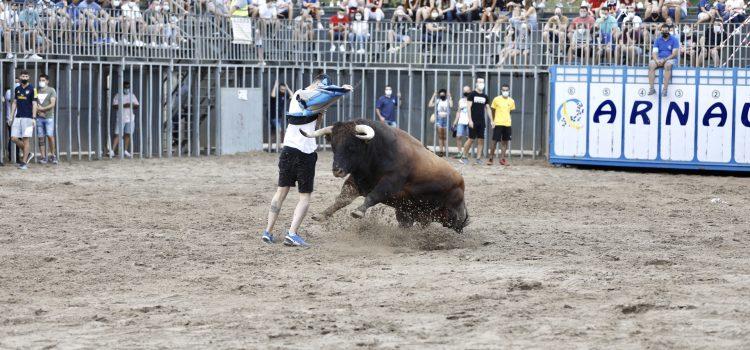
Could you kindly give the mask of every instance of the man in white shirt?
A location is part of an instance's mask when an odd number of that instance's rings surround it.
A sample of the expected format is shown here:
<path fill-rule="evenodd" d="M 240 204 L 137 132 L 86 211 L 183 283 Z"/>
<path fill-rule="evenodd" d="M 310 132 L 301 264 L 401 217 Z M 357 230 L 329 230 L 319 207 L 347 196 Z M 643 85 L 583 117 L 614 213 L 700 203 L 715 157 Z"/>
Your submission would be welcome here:
<path fill-rule="evenodd" d="M 116 121 L 113 141 L 109 151 L 109 157 L 113 158 L 119 145 L 119 136 L 123 132 L 123 148 L 124 150 L 123 155 L 128 158 L 132 158 L 132 154 L 127 151 L 130 147 L 131 136 L 134 130 L 135 118 L 134 110 L 139 108 L 139 102 L 136 96 L 130 90 L 130 83 L 126 80 L 123 84 L 123 90 L 122 94 L 119 93 L 114 96 L 112 105 L 117 111 L 117 117 Z"/>
<path fill-rule="evenodd" d="M 281 207 L 291 187 L 297 185 L 300 196 L 290 227 L 284 239 L 284 245 L 306 247 L 310 246 L 297 233 L 308 209 L 314 182 L 315 165 L 317 161 L 317 146 L 316 139 L 306 137 L 303 133 L 312 134 L 321 123 L 327 109 L 340 98 L 351 91 L 353 87 L 346 85 L 339 87 L 331 84 L 328 75 L 320 74 L 314 80 L 312 84 L 304 89 L 296 91 L 292 97 L 287 116 L 288 125 L 284 137 L 284 146 L 279 158 L 279 177 L 277 190 L 272 200 L 268 216 L 268 224 L 262 235 L 262 240 L 267 243 L 274 243 L 274 238 L 271 233 L 280 212 Z"/>

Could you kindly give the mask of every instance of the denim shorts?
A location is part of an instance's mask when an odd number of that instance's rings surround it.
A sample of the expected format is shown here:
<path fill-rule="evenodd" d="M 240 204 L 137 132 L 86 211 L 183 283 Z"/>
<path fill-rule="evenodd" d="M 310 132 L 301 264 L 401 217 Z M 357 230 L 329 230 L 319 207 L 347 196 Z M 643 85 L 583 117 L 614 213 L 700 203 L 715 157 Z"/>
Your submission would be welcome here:
<path fill-rule="evenodd" d="M 456 133 L 457 137 L 468 137 L 469 135 L 469 126 L 466 124 L 457 124 L 457 128 Z"/>
<path fill-rule="evenodd" d="M 55 122 L 54 118 L 40 118 L 42 117 L 36 119 L 36 127 L 37 137 L 42 137 L 44 136 L 53 137 L 55 133 Z"/>
<path fill-rule="evenodd" d="M 435 122 L 437 127 L 440 128 L 447 128 L 448 124 L 448 118 L 446 117 L 437 117 Z"/>

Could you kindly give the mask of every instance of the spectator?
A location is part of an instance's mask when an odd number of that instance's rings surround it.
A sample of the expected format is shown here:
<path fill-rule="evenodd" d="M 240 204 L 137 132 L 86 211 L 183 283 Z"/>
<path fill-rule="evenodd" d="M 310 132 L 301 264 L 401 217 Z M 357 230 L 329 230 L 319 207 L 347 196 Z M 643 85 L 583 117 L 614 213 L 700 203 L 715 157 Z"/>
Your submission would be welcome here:
<path fill-rule="evenodd" d="M 454 0 L 437 0 L 437 7 L 443 19 L 448 22 L 456 21 L 455 13 L 456 5 Z"/>
<path fill-rule="evenodd" d="M 457 159 L 468 158 L 463 152 L 463 146 L 464 142 L 468 141 L 469 133 L 469 128 L 474 126 L 469 116 L 468 109 L 468 97 L 472 92 L 470 86 L 463 86 L 463 97 L 458 102 L 458 108 L 456 112 L 456 116 L 453 123 L 453 126 L 456 132 L 454 137 L 456 141 L 456 146 L 458 150 L 456 157 Z"/>
<path fill-rule="evenodd" d="M 512 134 L 511 123 L 511 113 L 515 108 L 515 102 L 510 96 L 510 89 L 508 84 L 501 85 L 501 95 L 494 98 L 491 106 L 494 111 L 494 116 L 491 121 L 493 132 L 491 147 L 489 149 L 490 154 L 487 165 L 492 165 L 497 144 L 499 141 L 501 150 L 499 164 L 502 165 L 508 165 L 506 157 L 508 148 L 508 143 L 511 139 Z"/>
<path fill-rule="evenodd" d="M 293 39 L 295 43 L 300 43 L 305 44 L 312 43 L 314 38 L 313 25 L 313 20 L 308 9 L 303 9 L 300 15 L 294 19 L 294 26 Z M 302 51 L 306 51 L 304 47 L 303 47 Z"/>
<path fill-rule="evenodd" d="M 100 43 L 116 43 L 115 39 L 115 35 L 117 23 L 117 19 L 109 14 L 113 12 L 111 7 L 105 8 L 106 7 L 101 7 L 98 14 L 98 23 L 100 24 L 99 39 L 95 42 Z M 160 4 L 154 6 L 161 9 L 161 2 L 157 0 L 155 3 Z"/>
<path fill-rule="evenodd" d="M 282 83 L 280 85 L 277 79 L 270 93 L 270 110 L 271 120 L 269 121 L 270 127 L 271 143 L 276 143 L 276 136 L 277 130 L 283 134 L 282 126 L 282 122 L 286 116 L 286 109 L 290 102 L 289 98 L 290 94 L 289 89 L 286 84 Z"/>
<path fill-rule="evenodd" d="M 258 7 L 253 0 L 229 0 L 229 7 L 227 12 L 233 17 L 257 17 L 258 11 Z M 223 2 L 219 7 L 224 6 Z M 214 8 L 216 5 L 214 2 Z"/>
<path fill-rule="evenodd" d="M 302 7 L 309 11 L 310 15 L 316 20 L 318 24 L 317 26 L 318 30 L 323 30 L 324 28 L 321 22 L 321 17 L 324 13 L 324 12 L 320 5 L 319 0 L 302 0 Z"/>
<path fill-rule="evenodd" d="M 40 163 L 45 164 L 49 162 L 53 164 L 58 164 L 55 146 L 55 112 L 57 97 L 56 91 L 53 87 L 49 86 L 49 77 L 45 74 L 41 74 L 39 80 L 37 94 L 38 99 L 37 116 L 36 120 L 37 134 L 41 155 Z M 48 146 L 45 149 L 45 139 Z"/>
<path fill-rule="evenodd" d="M 536 8 L 533 6 L 531 1 L 525 2 L 525 7 L 522 11 L 522 17 L 528 25 L 528 30 L 533 31 L 537 30 L 538 25 L 538 21 L 537 17 Z"/>
<path fill-rule="evenodd" d="M 390 126 L 394 127 L 398 127 L 398 123 L 396 117 L 396 111 L 401 98 L 400 92 L 397 94 L 397 98 L 393 98 L 392 93 L 392 87 L 389 85 L 385 85 L 385 94 L 379 97 L 376 103 L 375 111 L 377 116 L 380 121 Z"/>
<path fill-rule="evenodd" d="M 363 54 L 366 52 L 365 47 L 365 43 L 369 38 L 370 36 L 367 22 L 363 20 L 363 15 L 360 13 L 355 13 L 355 20 L 351 26 L 351 33 L 349 33 L 349 40 L 352 46 L 352 50 L 355 51 L 355 44 L 359 47 L 355 52 L 359 54 Z"/>
<path fill-rule="evenodd" d="M 277 18 L 283 20 L 290 20 L 294 19 L 294 5 L 291 0 L 276 0 L 277 14 Z"/>
<path fill-rule="evenodd" d="M 337 40 L 340 43 L 339 48 L 340 52 L 346 52 L 346 46 L 345 42 L 349 26 L 349 18 L 345 15 L 345 11 L 339 8 L 337 16 L 330 18 L 330 24 L 331 28 L 329 32 L 331 44 L 330 52 L 335 52 L 336 48 L 336 44 Z"/>
<path fill-rule="evenodd" d="M 507 28 L 506 34 L 504 40 L 504 46 L 500 52 L 500 58 L 498 64 L 500 66 L 504 65 L 507 60 L 508 62 L 510 58 L 516 56 L 519 52 L 517 45 L 517 39 L 516 30 L 512 25 Z"/>
<path fill-rule="evenodd" d="M 679 24 L 682 17 L 687 17 L 687 0 L 663 0 L 663 5 L 661 8 L 661 15 L 663 19 L 669 17 L 673 19 L 675 24 Z"/>
<path fill-rule="evenodd" d="M 158 47 L 158 42 L 162 42 L 166 46 L 168 46 L 166 39 L 164 35 L 168 23 L 167 20 L 162 12 L 162 7 L 159 0 L 155 0 L 152 4 L 152 6 L 144 12 L 144 19 L 147 29 L 147 42 L 150 38 L 150 43 L 151 47 Z"/>
<path fill-rule="evenodd" d="M 6 57 L 8 59 L 14 58 L 11 46 L 11 37 L 16 30 L 16 26 L 19 20 L 18 19 L 17 11 L 13 7 L 15 6 L 7 2 L 5 3 L 0 3 L 0 28 L 2 31 L 2 37 L 5 51 L 7 52 Z"/>
<path fill-rule="evenodd" d="M 644 22 L 649 23 L 662 23 L 664 19 L 661 15 L 662 11 L 658 1 L 657 0 L 653 0 L 646 3 L 644 18 L 645 18 Z"/>
<path fill-rule="evenodd" d="M 483 0 L 463 0 L 461 8 L 460 14 L 456 14 L 458 19 L 463 22 L 469 22 L 474 21 L 480 18 L 481 9 L 480 8 L 480 2 Z"/>
<path fill-rule="evenodd" d="M 711 22 L 716 15 L 712 0 L 700 0 L 698 8 L 699 13 L 698 14 L 696 24 L 707 23 Z"/>
<path fill-rule="evenodd" d="M 585 31 L 591 30 L 595 23 L 595 19 L 591 16 L 587 7 L 581 6 L 579 10 L 579 17 L 572 20 L 571 24 L 568 28 L 568 31 L 572 34 L 573 31 L 579 29 L 582 24 Z"/>
<path fill-rule="evenodd" d="M 684 58 L 684 64 L 688 66 L 693 66 L 697 67 L 697 35 L 693 31 L 690 25 L 685 25 L 680 35 L 681 37 L 680 39 L 681 43 L 679 57 Z"/>
<path fill-rule="evenodd" d="M 22 151 L 23 156 L 20 165 L 20 169 L 24 170 L 29 169 L 27 165 L 35 155 L 31 151 L 30 140 L 33 136 L 34 128 L 34 118 L 36 114 L 38 105 L 36 88 L 29 82 L 30 75 L 26 70 L 19 73 L 20 85 L 15 88 L 14 97 L 11 110 L 11 139 Z"/>
<path fill-rule="evenodd" d="M 649 90 L 648 95 L 654 95 L 656 92 L 654 86 L 656 68 L 664 68 L 664 74 L 662 96 L 668 96 L 668 85 L 671 79 L 672 67 L 676 64 L 680 46 L 680 43 L 678 38 L 670 34 L 670 27 L 666 25 L 660 25 L 661 37 L 655 39 L 652 51 L 652 59 L 649 64 Z"/>
<path fill-rule="evenodd" d="M 489 97 L 483 92 L 485 87 L 485 80 L 481 77 L 477 77 L 475 85 L 475 90 L 470 93 L 467 97 L 470 122 L 469 138 L 464 145 L 463 152 L 464 156 L 461 160 L 461 163 L 468 164 L 468 160 L 469 152 L 474 140 L 477 140 L 477 146 L 476 150 L 477 154 L 476 163 L 478 165 L 482 164 L 483 151 L 486 128 L 486 123 L 485 118 L 491 114 L 489 103 Z"/>
<path fill-rule="evenodd" d="M 432 0 L 420 0 L 419 5 L 416 11 L 416 18 L 414 22 L 419 23 L 426 20 L 430 18 L 432 10 Z"/>
<path fill-rule="evenodd" d="M 388 38 L 390 46 L 388 52 L 393 54 L 407 46 L 411 42 L 411 38 L 408 34 L 408 27 L 407 23 L 411 23 L 412 19 L 407 15 L 402 6 L 399 6 L 394 12 L 391 22 L 392 29 L 388 31 Z"/>
<path fill-rule="evenodd" d="M 516 33 L 512 39 L 508 38 L 508 40 L 513 40 L 513 45 L 509 45 L 506 40 L 506 46 L 505 55 L 501 57 L 500 66 L 506 61 L 512 64 L 527 64 L 529 55 L 531 32 L 528 23 L 521 23 L 520 27 L 517 30 L 510 27 L 508 31 L 510 32 Z M 523 61 L 519 63 L 517 59 L 520 55 Z"/>
<path fill-rule="evenodd" d="M 558 7 L 555 11 L 555 15 L 551 16 L 550 18 L 543 28 L 542 39 L 545 44 L 547 53 L 552 53 L 554 45 L 557 45 L 557 51 L 562 51 L 566 45 L 567 21 L 568 23 L 567 17 L 563 16 L 560 9 Z"/>
<path fill-rule="evenodd" d="M 423 40 L 426 44 L 432 44 L 427 47 L 426 51 L 429 53 L 434 48 L 436 48 L 438 44 L 443 42 L 443 34 L 447 29 L 447 27 L 439 25 L 441 21 L 439 11 L 436 9 L 431 12 L 430 17 L 426 22 Z"/>
<path fill-rule="evenodd" d="M 420 7 L 420 1 L 418 0 L 404 0 L 403 6 L 404 12 L 413 20 L 411 21 L 415 21 L 417 17 L 417 12 L 419 11 Z"/>
<path fill-rule="evenodd" d="M 612 12 L 604 9 L 600 10 L 600 18 L 596 20 L 595 27 L 598 31 L 599 43 L 595 57 L 594 64 L 598 64 L 602 56 L 606 57 L 608 63 L 612 63 L 612 56 L 615 45 L 614 39 L 618 34 L 619 29 L 615 18 Z"/>
<path fill-rule="evenodd" d="M 579 24 L 574 24 L 576 29 L 572 35 L 571 42 L 568 52 L 568 61 L 571 65 L 573 61 L 573 56 L 583 59 L 583 63 L 590 62 L 589 57 L 591 53 L 591 36 L 590 32 L 586 27 L 586 23 L 577 23 Z"/>
<path fill-rule="evenodd" d="M 142 31 L 143 32 L 142 28 L 145 27 L 145 22 L 143 22 L 142 15 L 138 4 L 138 0 L 123 0 L 121 6 L 122 11 L 121 18 L 121 24 L 123 31 L 123 35 L 122 42 L 127 45 L 129 45 L 132 39 L 133 44 L 139 47 L 145 45 L 140 39 Z"/>
<path fill-rule="evenodd" d="M 21 25 L 22 32 L 22 36 L 20 48 L 21 51 L 27 53 L 24 58 L 27 59 L 40 60 L 43 58 L 37 54 L 37 50 L 44 51 L 46 46 L 45 43 L 46 39 L 42 34 L 40 24 L 40 16 L 38 11 L 34 6 L 33 2 L 27 2 L 24 8 L 19 15 L 19 21 Z"/>
<path fill-rule="evenodd" d="M 339 8 L 344 10 L 347 15 L 351 20 L 352 18 L 354 13 L 360 12 L 363 8 L 362 4 L 361 4 L 360 0 L 341 0 L 339 3 Z"/>
<path fill-rule="evenodd" d="M 482 9 L 480 22 L 481 24 L 494 22 L 494 14 L 497 4 L 497 0 L 479 0 L 483 2 L 483 7 Z"/>
<path fill-rule="evenodd" d="M 435 123 L 440 151 L 435 153 L 440 157 L 443 157 L 447 155 L 446 138 L 447 128 L 449 124 L 449 117 L 453 105 L 452 98 L 446 89 L 441 89 L 437 92 L 434 92 L 428 104 L 428 108 L 435 108 L 435 113 L 431 116 L 435 119 L 433 121 L 431 117 L 431 121 Z"/>
<path fill-rule="evenodd" d="M 724 15 L 724 23 L 743 23 L 747 17 L 745 13 L 747 6 L 743 0 L 726 0 L 726 7 Z"/>
<path fill-rule="evenodd" d="M 119 137 L 123 133 L 123 155 L 127 158 L 133 158 L 129 151 L 130 147 L 131 136 L 135 128 L 135 117 L 134 110 L 138 109 L 140 105 L 138 99 L 130 90 L 130 83 L 124 80 L 122 93 L 117 93 L 113 98 L 112 106 L 117 110 L 117 116 L 115 125 L 113 142 L 109 150 L 109 158 L 113 158 L 117 153 L 119 145 Z"/>
<path fill-rule="evenodd" d="M 706 61 L 710 58 L 714 67 L 719 67 L 721 63 L 722 50 L 727 39 L 725 27 L 720 19 L 714 19 L 711 25 L 707 26 L 704 32 L 702 40 L 703 40 L 697 61 L 700 66 L 704 67 L 709 65 Z"/>
<path fill-rule="evenodd" d="M 615 64 L 619 65 L 623 63 L 623 57 L 625 65 L 632 65 L 636 63 L 637 58 L 642 57 L 643 53 L 642 44 L 643 46 L 645 41 L 643 28 L 641 26 L 640 17 L 634 16 L 631 21 L 627 19 L 622 23 L 623 28 L 619 40 L 618 45 L 615 50 Z"/>
<path fill-rule="evenodd" d="M 385 14 L 382 10 L 382 0 L 367 0 L 366 8 L 364 12 L 365 20 L 368 21 L 372 21 L 381 22 L 385 18 Z"/>
<path fill-rule="evenodd" d="M 6 113 L 5 112 L 6 119 L 3 125 L 4 131 L 7 138 L 7 152 L 8 160 L 11 161 L 12 159 L 12 146 L 14 143 L 11 139 L 11 126 L 15 115 L 11 114 L 13 110 L 12 107 L 14 100 L 13 94 L 16 87 L 20 86 L 20 80 L 17 76 L 15 79 L 15 83 L 12 88 L 7 88 L 3 97 L 3 102 L 5 103 Z M 16 161 L 19 165 L 23 160 L 23 156 L 20 148 L 16 146 Z M 1 158 L 0 162 L 2 162 Z"/>

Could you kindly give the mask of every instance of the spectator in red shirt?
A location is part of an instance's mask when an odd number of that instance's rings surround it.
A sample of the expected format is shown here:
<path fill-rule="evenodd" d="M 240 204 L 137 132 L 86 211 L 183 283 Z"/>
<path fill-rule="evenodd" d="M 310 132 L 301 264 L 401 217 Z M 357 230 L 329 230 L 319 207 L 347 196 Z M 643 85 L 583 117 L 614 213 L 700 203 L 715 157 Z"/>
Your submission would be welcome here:
<path fill-rule="evenodd" d="M 345 14 L 345 9 L 339 9 L 337 15 L 330 19 L 330 24 L 331 28 L 329 32 L 332 45 L 330 51 L 335 53 L 336 47 L 336 41 L 340 41 L 339 49 L 342 53 L 346 51 L 346 41 L 349 23 L 349 18 Z"/>
<path fill-rule="evenodd" d="M 571 32 L 577 28 L 579 23 L 585 25 L 586 29 L 591 30 L 595 23 L 595 19 L 591 15 L 587 6 L 581 6 L 579 10 L 579 17 L 574 18 L 569 26 L 568 31 Z"/>

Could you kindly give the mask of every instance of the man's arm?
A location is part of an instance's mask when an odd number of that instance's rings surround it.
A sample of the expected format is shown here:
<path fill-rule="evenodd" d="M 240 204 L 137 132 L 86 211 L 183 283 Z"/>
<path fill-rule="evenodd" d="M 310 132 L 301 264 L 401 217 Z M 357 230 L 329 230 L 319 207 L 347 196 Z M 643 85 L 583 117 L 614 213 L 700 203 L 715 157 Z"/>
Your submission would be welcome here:
<path fill-rule="evenodd" d="M 471 112 L 471 108 L 473 103 L 471 101 L 467 100 L 467 114 L 470 128 L 473 128 L 473 121 Z"/>
<path fill-rule="evenodd" d="M 485 113 L 487 117 L 490 121 L 490 124 L 493 128 L 494 126 L 493 112 L 492 110 L 488 104 L 485 104 Z"/>
<path fill-rule="evenodd" d="M 37 111 L 40 112 L 46 112 L 51 110 L 55 108 L 56 102 L 56 97 L 50 97 L 50 103 L 48 106 L 44 107 L 40 105 L 38 106 Z"/>
<path fill-rule="evenodd" d="M 35 118 L 37 116 L 38 108 L 38 103 L 37 101 L 33 101 L 32 104 L 32 116 Z"/>
<path fill-rule="evenodd" d="M 380 121 L 385 122 L 385 118 L 381 115 L 380 110 L 377 106 L 375 110 L 377 117 L 378 117 Z"/>
<path fill-rule="evenodd" d="M 11 105 L 11 112 L 9 116 L 8 117 L 8 125 L 11 126 L 15 117 L 16 107 L 16 101 L 14 98 L 13 101 Z"/>

